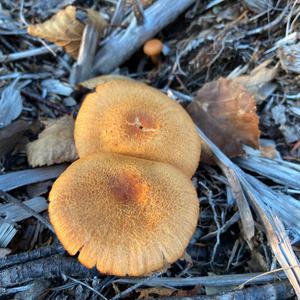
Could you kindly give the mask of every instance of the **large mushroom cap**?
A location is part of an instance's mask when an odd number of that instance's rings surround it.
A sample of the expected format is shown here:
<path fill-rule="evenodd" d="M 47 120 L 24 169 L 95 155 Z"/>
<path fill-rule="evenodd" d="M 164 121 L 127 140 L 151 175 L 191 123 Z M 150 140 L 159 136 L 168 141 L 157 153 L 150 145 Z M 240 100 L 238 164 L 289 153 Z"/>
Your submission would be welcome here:
<path fill-rule="evenodd" d="M 103 153 L 77 160 L 56 180 L 50 193 L 49 217 L 59 239 L 69 253 L 73 255 L 80 251 L 79 261 L 89 268 L 96 266 L 99 272 L 122 276 L 129 275 L 136 276 L 143 275 L 162 268 L 168 263 L 172 263 L 182 256 L 187 245 L 196 227 L 199 211 L 199 205 L 195 190 L 188 177 L 171 165 L 115 154 L 108 154 Z"/>
<path fill-rule="evenodd" d="M 184 109 L 177 103 L 159 91 L 144 84 L 131 80 L 112 80 L 97 86 L 96 92 L 88 94 L 83 103 L 75 123 L 75 144 L 80 158 L 100 152 L 112 152 L 158 161 L 169 163 L 177 167 L 191 177 L 197 168 L 200 157 L 200 139 L 195 129 L 194 123 Z"/>

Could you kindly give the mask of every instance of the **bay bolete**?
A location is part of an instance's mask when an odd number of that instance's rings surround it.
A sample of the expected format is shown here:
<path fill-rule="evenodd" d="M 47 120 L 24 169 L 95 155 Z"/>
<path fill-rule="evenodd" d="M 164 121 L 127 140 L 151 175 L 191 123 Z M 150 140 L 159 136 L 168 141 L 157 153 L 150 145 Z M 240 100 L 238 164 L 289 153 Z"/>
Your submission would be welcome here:
<path fill-rule="evenodd" d="M 116 154 L 100 153 L 76 161 L 56 180 L 50 193 L 49 217 L 59 239 L 69 254 L 74 255 L 79 251 L 79 261 L 88 268 L 95 266 L 102 273 L 124 276 L 126 275 L 137 276 L 161 269 L 168 263 L 172 263 L 182 256 L 196 227 L 199 213 L 199 205 L 196 192 L 189 178 L 176 168 L 168 164 L 130 157 Z"/>
<path fill-rule="evenodd" d="M 158 90 L 133 80 L 112 80 L 96 86 L 96 91 L 87 95 L 81 107 L 75 123 L 75 144 L 80 158 L 100 152 L 113 152 L 156 161 L 167 162 L 177 167 L 190 177 L 191 177 L 197 168 L 199 162 L 201 149 L 200 140 L 192 120 L 185 110 L 177 103 Z"/>

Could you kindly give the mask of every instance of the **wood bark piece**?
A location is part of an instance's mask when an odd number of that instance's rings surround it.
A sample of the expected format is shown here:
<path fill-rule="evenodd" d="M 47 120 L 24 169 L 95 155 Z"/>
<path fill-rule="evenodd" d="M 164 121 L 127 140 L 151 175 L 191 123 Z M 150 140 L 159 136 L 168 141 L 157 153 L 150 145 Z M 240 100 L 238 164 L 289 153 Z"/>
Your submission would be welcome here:
<path fill-rule="evenodd" d="M 176 297 L 178 296 L 165 297 L 161 297 L 158 299 L 165 300 L 250 300 L 248 299 L 255 300 L 268 299 L 273 300 L 286 299 L 294 296 L 294 292 L 290 285 L 286 282 L 279 282 L 281 283 L 271 284 L 260 286 L 252 287 L 241 290 L 234 291 L 222 294 L 212 295 L 209 296 L 203 295 Z M 147 298 L 150 299 L 155 299 L 153 298 Z"/>
<path fill-rule="evenodd" d="M 66 169 L 67 165 L 63 164 L 61 165 L 57 165 L 49 167 L 38 168 L 34 169 L 30 169 L 19 171 L 8 173 L 0 176 L 0 190 L 9 191 L 22 186 L 39 182 L 47 180 L 56 178 Z"/>
<path fill-rule="evenodd" d="M 17 204 L 11 203 L 8 204 L 0 205 L 0 215 L 4 217 L 5 215 L 4 220 L 8 222 L 16 222 L 21 221 L 32 216 L 31 215 L 28 211 L 25 210 Z M 47 209 L 48 205 L 46 199 L 42 197 L 37 197 L 30 199 L 23 202 L 23 204 L 27 206 L 31 209 L 38 213 L 39 213 Z"/>
<path fill-rule="evenodd" d="M 90 77 L 90 73 L 92 69 L 93 62 L 100 33 L 96 28 L 89 24 L 85 26 L 82 37 L 77 63 L 73 66 L 70 78 L 70 84 L 76 84 L 89 78 Z"/>
<path fill-rule="evenodd" d="M 134 284 L 138 283 L 142 280 L 144 280 L 143 286 L 159 286 L 180 287 L 184 287 L 198 285 L 209 286 L 213 287 L 222 286 L 230 286 L 239 285 L 251 279 L 253 279 L 247 283 L 247 285 L 260 284 L 271 282 L 277 279 L 286 279 L 286 275 L 282 272 L 277 272 L 279 273 L 273 274 L 254 273 L 244 274 L 240 274 L 218 275 L 197 277 L 183 278 L 177 278 L 157 277 L 149 278 L 146 280 L 142 279 L 129 278 L 125 278 L 117 279 L 114 283 Z"/>
<path fill-rule="evenodd" d="M 266 177 L 271 179 L 277 183 L 291 187 L 291 188 L 300 189 L 300 165 L 287 161 L 283 160 L 266 158 L 256 154 L 255 150 L 249 147 L 244 147 L 247 155 L 243 157 L 236 158 L 234 161 L 241 167 L 248 170 L 253 171 Z M 276 172 L 273 171 L 276 170 Z"/>
<path fill-rule="evenodd" d="M 67 258 L 57 255 L 44 259 L 40 259 L 18 265 L 0 271 L 0 295 L 1 293 L 1 288 L 4 288 L 38 279 L 47 279 L 61 276 L 61 274 L 65 274 L 71 276 L 89 276 L 95 275 L 95 271 L 91 271 L 86 268 L 82 265 L 74 258 Z"/>
<path fill-rule="evenodd" d="M 0 258 L 0 269 L 2 269 L 10 267 L 14 265 L 24 263 L 35 260 L 60 254 L 65 253 L 65 251 L 62 245 L 58 244 L 59 245 L 54 245 L 43 247 L 26 252 L 11 255 L 5 256 L 7 257 Z"/>
<path fill-rule="evenodd" d="M 166 26 L 173 21 L 191 5 L 196 1 L 194 0 L 182 0 L 178 1 L 170 0 L 158 0 L 147 9 L 144 12 L 144 22 L 142 25 L 138 25 L 136 19 L 134 18 L 127 29 L 109 37 L 106 44 L 100 49 L 96 56 L 95 63 L 93 70 L 94 75 L 101 73 L 110 73 L 133 55 L 144 43 L 146 41 L 154 36 Z"/>
<path fill-rule="evenodd" d="M 0 220 L 4 223 L 0 225 L 0 247 L 6 247 L 10 242 L 13 238 L 17 232 L 12 223 L 17 222 L 23 220 L 32 216 L 29 212 L 23 209 L 17 204 L 10 203 L 8 204 L 0 204 L 0 216 L 4 216 L 3 221 L 1 217 Z M 23 204 L 38 213 L 43 211 L 47 209 L 48 205 L 45 198 L 41 197 L 36 197 L 25 201 L 24 200 Z M 0 266 L 1 269 L 1 263 Z"/>

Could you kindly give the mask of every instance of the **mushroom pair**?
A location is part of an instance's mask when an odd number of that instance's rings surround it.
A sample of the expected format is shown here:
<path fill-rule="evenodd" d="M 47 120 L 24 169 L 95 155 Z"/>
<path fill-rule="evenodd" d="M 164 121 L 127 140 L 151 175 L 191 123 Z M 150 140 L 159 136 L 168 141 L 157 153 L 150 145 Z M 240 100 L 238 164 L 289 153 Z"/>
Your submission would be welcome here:
<path fill-rule="evenodd" d="M 96 266 L 99 271 L 106 274 L 140 276 L 161 269 L 168 263 L 172 263 L 182 256 L 196 227 L 199 213 L 199 205 L 196 192 L 190 179 L 197 167 L 200 156 L 200 140 L 195 130 L 193 122 L 182 107 L 157 90 L 139 82 L 117 78 L 102 82 L 97 86 L 95 92 L 88 94 L 83 103 L 75 123 L 75 143 L 80 159 L 75 162 L 56 180 L 50 193 L 49 216 L 59 239 L 69 253 L 73 255 L 79 251 L 79 261 L 89 268 Z"/>

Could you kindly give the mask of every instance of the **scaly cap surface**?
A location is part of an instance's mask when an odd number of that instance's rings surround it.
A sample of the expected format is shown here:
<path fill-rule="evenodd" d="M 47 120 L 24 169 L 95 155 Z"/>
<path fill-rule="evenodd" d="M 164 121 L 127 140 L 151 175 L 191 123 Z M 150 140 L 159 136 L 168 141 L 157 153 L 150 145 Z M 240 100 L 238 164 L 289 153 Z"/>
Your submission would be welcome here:
<path fill-rule="evenodd" d="M 194 174 L 199 162 L 201 148 L 200 139 L 195 129 L 194 123 L 184 109 L 177 103 L 159 91 L 142 83 L 131 80 L 112 80 L 97 86 L 96 91 L 87 95 L 81 107 L 75 123 L 75 144 L 80 158 L 100 152 L 113 152 L 156 161 L 167 162 L 177 167 L 190 177 Z"/>
<path fill-rule="evenodd" d="M 115 154 L 108 154 L 102 153 L 78 160 L 69 167 L 55 182 L 49 196 L 50 201 L 49 210 L 50 220 L 60 241 L 68 252 L 73 255 L 80 251 L 79 261 L 89 268 L 96 266 L 99 271 L 103 273 L 123 276 L 128 275 L 137 276 L 161 269 L 168 263 L 172 263 L 182 256 L 196 227 L 199 213 L 199 205 L 196 192 L 188 177 L 171 165 Z"/>

